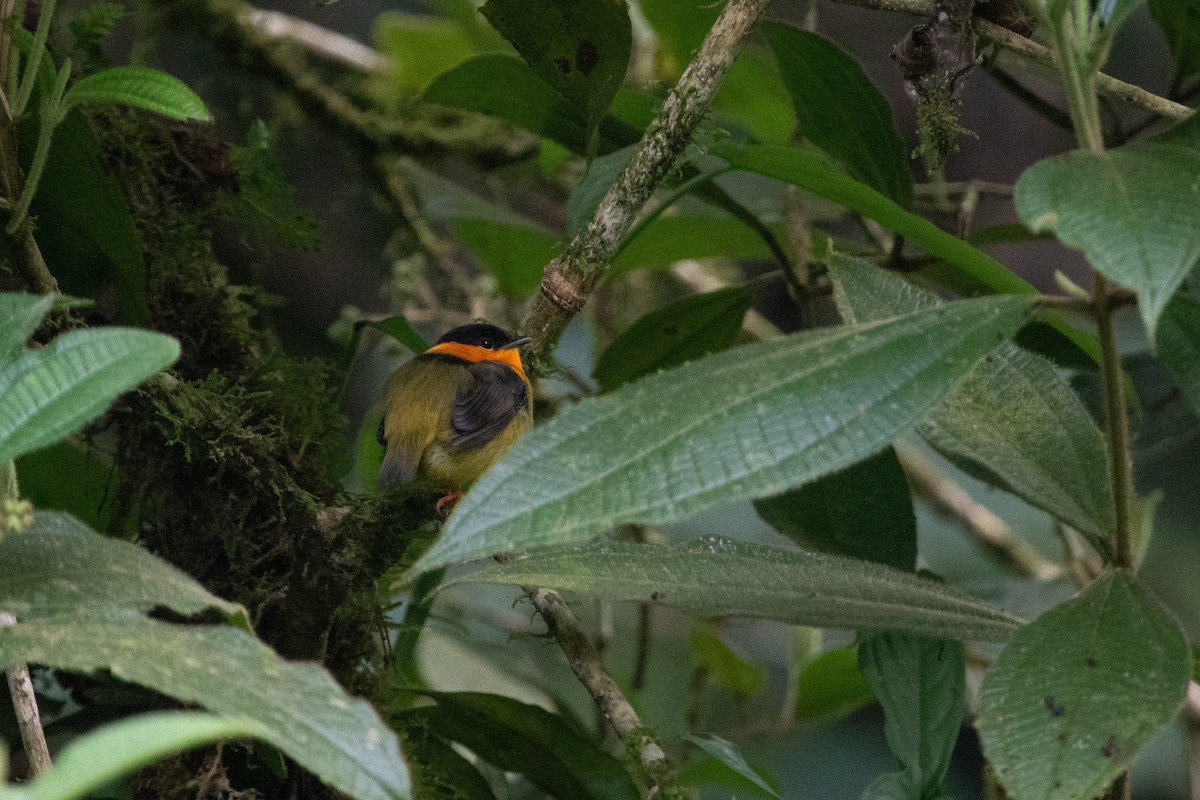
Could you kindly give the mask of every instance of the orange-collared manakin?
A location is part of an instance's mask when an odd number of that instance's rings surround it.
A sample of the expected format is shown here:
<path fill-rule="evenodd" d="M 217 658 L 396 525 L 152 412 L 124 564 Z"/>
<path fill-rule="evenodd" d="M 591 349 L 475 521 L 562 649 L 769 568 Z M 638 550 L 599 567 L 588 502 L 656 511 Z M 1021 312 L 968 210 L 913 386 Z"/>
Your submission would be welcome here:
<path fill-rule="evenodd" d="M 386 448 L 379 474 L 380 486 L 407 483 L 419 474 L 445 484 L 451 493 L 439 501 L 439 509 L 484 473 L 532 424 L 532 390 L 522 364 L 519 347 L 531 340 L 527 337 L 516 338 L 499 327 L 484 323 L 473 323 L 454 328 L 442 336 L 434 346 L 399 367 L 389 378 L 384 389 L 384 408 L 377 439 Z"/>

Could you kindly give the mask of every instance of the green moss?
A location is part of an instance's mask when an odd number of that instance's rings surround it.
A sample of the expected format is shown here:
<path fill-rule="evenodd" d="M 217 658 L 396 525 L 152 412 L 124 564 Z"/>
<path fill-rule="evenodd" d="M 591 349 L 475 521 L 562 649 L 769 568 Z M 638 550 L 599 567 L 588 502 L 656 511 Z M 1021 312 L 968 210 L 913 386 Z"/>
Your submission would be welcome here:
<path fill-rule="evenodd" d="M 963 135 L 975 136 L 976 134 L 962 125 L 959 110 L 959 103 L 953 90 L 938 85 L 920 93 L 917 104 L 917 130 L 919 142 L 913 156 L 921 156 L 928 174 L 933 174 L 941 170 L 948 156 L 959 151 L 958 141 Z"/>

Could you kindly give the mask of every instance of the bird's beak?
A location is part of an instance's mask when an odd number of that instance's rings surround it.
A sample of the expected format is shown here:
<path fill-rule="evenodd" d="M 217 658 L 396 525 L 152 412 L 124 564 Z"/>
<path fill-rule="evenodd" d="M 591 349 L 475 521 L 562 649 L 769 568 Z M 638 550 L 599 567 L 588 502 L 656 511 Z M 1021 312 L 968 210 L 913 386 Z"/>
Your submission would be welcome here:
<path fill-rule="evenodd" d="M 532 342 L 532 338 L 527 336 L 519 338 L 505 345 L 498 349 L 505 350 L 517 348 Z"/>

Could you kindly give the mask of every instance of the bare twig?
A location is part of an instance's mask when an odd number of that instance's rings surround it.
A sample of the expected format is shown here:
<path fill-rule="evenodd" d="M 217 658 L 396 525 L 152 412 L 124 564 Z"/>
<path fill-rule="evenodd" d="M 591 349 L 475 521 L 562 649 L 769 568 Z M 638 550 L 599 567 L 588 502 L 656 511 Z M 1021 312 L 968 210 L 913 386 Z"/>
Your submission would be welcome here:
<path fill-rule="evenodd" d="M 562 256 L 547 264 L 538 294 L 519 328 L 533 338 L 533 354 L 539 362 L 543 361 L 572 317 L 584 306 L 598 280 L 606 273 L 610 259 L 647 200 L 691 140 L 692 133 L 707 111 L 722 77 L 767 4 L 767 0 L 730 0 L 692 61 L 670 93 L 657 116 L 646 131 L 634 155 L 604 197 L 587 227 L 573 239 Z"/>
<path fill-rule="evenodd" d="M 38 706 L 28 667 L 23 661 L 10 665 L 6 672 L 9 690 L 32 777 L 37 777 L 45 773 L 52 767 L 52 763 L 43 729 L 41 725 Z M 0 628 L 14 626 L 17 622 L 16 617 L 6 612 L 0 612 Z"/>
<path fill-rule="evenodd" d="M 380 72 L 387 66 L 387 59 L 384 55 L 352 38 L 310 22 L 279 11 L 260 9 L 249 9 L 245 18 L 268 38 L 288 40 L 303 46 L 315 54 L 335 62 L 366 72 Z"/>
<path fill-rule="evenodd" d="M 1100 91 L 1124 101 L 1129 104 L 1165 117 L 1181 119 L 1190 115 L 1193 109 L 1107 75 L 1101 72 L 1097 77 L 1097 86 Z M 975 17 L 974 27 L 977 34 L 1007 49 L 1032 61 L 1057 69 L 1059 60 L 1053 51 L 1000 25 Z M 881 10 L 885 10 L 927 16 L 933 6 L 929 0 L 835 0 L 840 3 Z"/>
<path fill-rule="evenodd" d="M 901 461 L 916 493 L 931 502 L 937 510 L 956 520 L 981 545 L 1023 575 L 1042 581 L 1053 580 L 1062 574 L 1061 568 L 1041 555 L 1033 546 L 1015 533 L 1004 521 L 983 505 L 978 503 L 957 483 L 939 469 L 929 458 L 911 447 L 897 448 Z"/>
<path fill-rule="evenodd" d="M 580 626 L 573 612 L 556 591 L 540 588 L 527 588 L 525 591 L 561 648 L 573 672 L 592 697 L 600 711 L 637 759 L 651 782 L 655 784 L 651 791 L 652 795 L 659 794 L 658 787 L 675 783 L 673 766 L 654 736 L 643 726 L 636 712 L 617 684 L 603 667 L 598 653 Z"/>

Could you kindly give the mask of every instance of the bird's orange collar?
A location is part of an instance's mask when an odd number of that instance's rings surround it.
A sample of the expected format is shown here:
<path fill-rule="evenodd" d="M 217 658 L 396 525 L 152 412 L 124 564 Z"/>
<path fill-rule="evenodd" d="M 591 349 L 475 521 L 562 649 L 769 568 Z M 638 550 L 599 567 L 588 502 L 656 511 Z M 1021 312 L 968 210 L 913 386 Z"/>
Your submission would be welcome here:
<path fill-rule="evenodd" d="M 436 344 L 425 352 L 431 354 L 443 354 L 457 357 L 469 362 L 476 362 L 488 360 L 504 363 L 516 371 L 524 380 L 528 380 L 523 368 L 519 348 L 501 349 L 491 349 L 476 345 L 470 345 L 452 341 Z"/>

